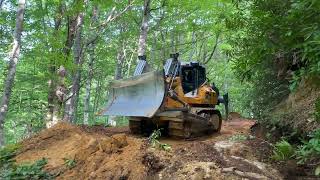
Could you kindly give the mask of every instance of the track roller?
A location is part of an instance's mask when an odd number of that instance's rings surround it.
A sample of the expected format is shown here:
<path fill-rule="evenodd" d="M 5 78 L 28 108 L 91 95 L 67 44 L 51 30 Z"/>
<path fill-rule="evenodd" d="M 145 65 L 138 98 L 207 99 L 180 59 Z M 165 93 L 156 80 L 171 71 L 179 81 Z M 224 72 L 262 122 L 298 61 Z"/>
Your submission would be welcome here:
<path fill-rule="evenodd" d="M 213 128 L 212 126 L 213 132 L 220 132 L 222 125 L 222 119 L 221 115 L 219 111 L 214 111 L 214 113 L 210 115 L 210 118 L 209 123 L 212 124 Z"/>
<path fill-rule="evenodd" d="M 132 134 L 143 134 L 143 124 L 144 120 L 142 118 L 136 117 L 130 117 L 129 122 L 129 128 Z"/>

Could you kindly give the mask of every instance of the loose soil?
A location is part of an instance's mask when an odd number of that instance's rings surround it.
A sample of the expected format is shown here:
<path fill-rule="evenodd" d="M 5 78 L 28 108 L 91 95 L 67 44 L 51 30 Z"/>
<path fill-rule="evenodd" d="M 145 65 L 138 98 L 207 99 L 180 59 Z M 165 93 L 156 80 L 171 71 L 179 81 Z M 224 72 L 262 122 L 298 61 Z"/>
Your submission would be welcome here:
<path fill-rule="evenodd" d="M 45 170 L 56 176 L 56 179 L 173 179 L 266 179 L 281 179 L 285 178 L 275 167 L 269 159 L 272 149 L 270 145 L 262 139 L 250 136 L 250 129 L 255 123 L 255 121 L 241 118 L 235 116 L 231 121 L 224 122 L 221 132 L 205 137 L 189 140 L 176 140 L 168 138 L 162 138 L 159 142 L 171 145 L 172 149 L 167 151 L 150 147 L 147 137 L 135 136 L 130 133 L 127 127 L 115 128 L 107 128 L 100 126 L 76 126 L 65 123 L 60 123 L 49 129 L 45 130 L 34 136 L 22 142 L 22 149 L 16 157 L 17 163 L 22 163 L 33 162 L 42 158 L 47 158 L 48 160 Z M 75 161 L 74 166 L 67 165 L 69 161 Z"/>
<path fill-rule="evenodd" d="M 146 167 L 141 163 L 144 140 L 140 138 L 135 138 L 121 132 L 128 132 L 127 128 L 123 129 L 96 127 L 78 127 L 63 123 L 59 123 L 53 127 L 40 133 L 33 137 L 22 142 L 23 146 L 22 150 L 16 158 L 17 163 L 33 162 L 44 157 L 48 159 L 48 163 L 45 169 L 58 177 L 56 179 L 129 179 L 143 179 L 146 175 Z M 75 167 L 68 167 L 65 162 L 68 160 L 75 161 Z"/>

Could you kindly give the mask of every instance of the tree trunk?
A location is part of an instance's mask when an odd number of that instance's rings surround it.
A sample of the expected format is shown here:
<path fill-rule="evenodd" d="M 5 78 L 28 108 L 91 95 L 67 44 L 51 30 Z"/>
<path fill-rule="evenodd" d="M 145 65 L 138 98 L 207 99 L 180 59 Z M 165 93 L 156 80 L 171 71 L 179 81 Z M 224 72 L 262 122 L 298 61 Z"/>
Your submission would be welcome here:
<path fill-rule="evenodd" d="M 192 36 L 192 48 L 190 52 L 189 59 L 191 62 L 193 60 L 193 56 L 196 50 L 196 39 L 195 35 L 196 37 L 195 32 L 193 29 Z"/>
<path fill-rule="evenodd" d="M 16 20 L 16 26 L 14 36 L 13 47 L 9 57 L 10 61 L 9 69 L 8 72 L 4 87 L 4 91 L 2 97 L 0 107 L 0 147 L 4 145 L 4 122 L 8 108 L 9 103 L 12 90 L 14 83 L 15 76 L 16 72 L 16 67 L 19 59 L 21 44 L 21 36 L 23 28 L 23 21 L 25 9 L 25 0 L 19 0 L 18 5 Z"/>
<path fill-rule="evenodd" d="M 175 50 L 175 32 L 172 30 L 170 33 L 171 38 L 170 39 L 170 53 L 173 53 L 171 54 L 176 53 Z"/>
<path fill-rule="evenodd" d="M 88 48 L 89 57 L 88 68 L 89 68 L 88 72 L 88 76 L 86 82 L 86 87 L 84 103 L 84 119 L 83 123 L 87 125 L 89 124 L 90 105 L 91 91 L 91 84 L 93 76 L 93 65 L 95 58 L 95 51 L 94 53 L 95 44 L 91 44 Z"/>
<path fill-rule="evenodd" d="M 83 15 L 82 11 L 77 17 L 76 24 L 76 29 L 75 27 L 76 32 L 75 36 L 74 49 L 73 54 L 74 52 L 74 57 L 75 73 L 73 74 L 72 85 L 71 91 L 65 106 L 65 110 L 63 120 L 69 122 L 75 122 L 76 114 L 76 110 L 78 101 L 80 86 L 81 72 L 83 57 L 82 35 Z"/>
<path fill-rule="evenodd" d="M 123 64 L 125 57 L 125 48 L 123 43 L 122 43 L 117 54 L 117 62 L 116 66 L 115 75 L 114 79 L 119 80 L 117 79 L 121 79 L 123 75 L 122 74 Z"/>
<path fill-rule="evenodd" d="M 114 79 L 116 79 L 117 80 L 122 78 L 122 73 L 123 63 L 126 55 L 125 54 L 125 43 L 123 42 L 121 42 L 119 50 L 117 54 L 117 61 L 115 73 Z M 117 122 L 116 121 L 117 116 L 109 116 L 108 123 L 111 126 L 116 126 Z"/>
<path fill-rule="evenodd" d="M 2 11 L 2 7 L 5 0 L 0 0 L 0 11 Z"/>
<path fill-rule="evenodd" d="M 213 57 L 213 56 L 215 53 L 219 43 L 220 32 L 219 31 L 216 35 L 215 44 L 209 56 L 203 63 L 203 64 L 207 64 Z"/>
<path fill-rule="evenodd" d="M 86 82 L 85 94 L 84 103 L 84 118 L 83 123 L 87 125 L 89 124 L 90 107 L 91 91 L 91 86 L 93 75 L 93 65 L 95 58 L 96 39 L 98 39 L 94 37 L 96 36 L 96 33 L 94 33 L 90 35 L 90 37 L 95 38 L 88 46 L 89 61 L 88 64 L 88 76 Z M 98 9 L 96 5 L 93 9 L 93 14 L 92 14 L 90 27 L 94 27 L 97 21 Z"/>
<path fill-rule="evenodd" d="M 120 17 L 123 13 L 130 9 L 132 5 L 130 0 L 129 1 L 129 3 L 124 10 L 116 14 L 114 14 L 115 7 L 112 11 L 111 11 L 107 19 L 103 24 L 101 27 L 101 24 L 99 28 L 96 32 L 91 32 L 92 34 L 89 39 L 86 40 L 85 46 L 88 46 L 90 52 L 88 53 L 90 54 L 89 71 L 88 77 L 86 83 L 86 90 L 84 104 L 84 124 L 88 124 L 90 105 L 90 100 L 91 92 L 90 94 L 91 88 L 91 84 L 93 73 L 93 68 L 94 54 L 95 43 L 97 40 L 102 30 L 102 27 L 104 27 L 109 23 Z M 94 7 L 93 12 L 93 14 L 91 20 L 91 26 L 94 27 L 97 20 L 97 17 L 98 11 L 97 7 Z M 89 3 L 85 0 L 85 4 Z M 79 89 L 77 95 L 79 96 Z M 93 109 L 95 110 L 95 105 Z"/>
<path fill-rule="evenodd" d="M 151 47 L 150 61 L 152 62 L 156 62 L 156 56 L 157 58 L 156 53 L 157 53 L 156 50 L 156 45 L 157 41 L 155 33 L 153 33 L 152 41 L 153 39 Z"/>
<path fill-rule="evenodd" d="M 165 63 L 165 59 L 169 57 L 165 57 L 167 56 L 166 52 L 167 46 L 166 47 L 166 42 L 165 38 L 166 38 L 164 33 L 163 30 L 160 30 L 160 33 L 162 42 L 161 49 L 162 57 L 163 65 Z"/>
<path fill-rule="evenodd" d="M 46 119 L 46 126 L 49 127 L 54 123 L 51 122 L 58 119 L 56 111 L 57 107 L 56 96 L 56 90 L 57 85 L 55 77 L 56 77 L 56 73 L 57 67 L 56 67 L 54 59 L 51 58 L 50 61 L 48 69 L 49 74 L 50 78 L 48 81 L 48 109 Z M 54 21 L 54 30 L 53 35 L 56 37 L 61 26 L 62 18 L 61 19 L 63 11 L 62 8 L 62 4 L 60 4 L 57 10 L 57 14 L 56 17 L 57 17 Z M 47 32 L 46 28 L 46 24 L 43 16 L 42 18 L 43 24 L 43 28 L 44 32 Z M 52 49 L 49 46 L 49 42 L 47 42 L 48 50 L 49 48 Z M 41 9 L 43 5 L 41 3 Z M 53 50 L 52 52 L 56 53 L 54 52 L 57 52 Z"/>
<path fill-rule="evenodd" d="M 96 84 L 94 96 L 93 102 L 94 102 L 93 106 L 93 110 L 94 112 L 98 111 L 99 103 L 100 101 L 101 103 L 100 98 L 101 90 L 102 76 L 102 75 L 99 75 L 96 80 L 96 81 L 95 85 Z M 96 120 L 96 116 L 94 116 L 94 121 Z"/>
<path fill-rule="evenodd" d="M 140 34 L 138 44 L 138 56 L 142 56 L 145 55 L 146 47 L 147 36 L 149 24 L 150 10 L 150 6 L 151 0 L 144 0 L 144 9 L 143 13 L 142 22 L 140 30 Z"/>
<path fill-rule="evenodd" d="M 48 103 L 48 108 L 46 126 L 48 128 L 52 126 L 58 122 L 62 118 L 63 112 L 63 106 L 65 102 L 67 95 L 67 88 L 65 84 L 65 80 L 67 72 L 64 65 L 60 64 L 60 66 L 55 64 L 55 60 L 53 58 L 49 65 L 49 73 L 51 77 L 49 80 Z M 70 54 L 70 51 L 73 45 L 76 27 L 76 17 L 67 17 L 67 35 L 64 47 L 62 51 L 66 63 Z M 58 14 L 56 15 L 57 19 L 55 19 L 55 26 L 54 35 L 57 35 L 59 30 L 61 26 L 62 18 L 64 10 L 63 9 L 63 3 L 58 8 Z M 52 49 L 56 53 L 61 52 L 61 49 Z"/>

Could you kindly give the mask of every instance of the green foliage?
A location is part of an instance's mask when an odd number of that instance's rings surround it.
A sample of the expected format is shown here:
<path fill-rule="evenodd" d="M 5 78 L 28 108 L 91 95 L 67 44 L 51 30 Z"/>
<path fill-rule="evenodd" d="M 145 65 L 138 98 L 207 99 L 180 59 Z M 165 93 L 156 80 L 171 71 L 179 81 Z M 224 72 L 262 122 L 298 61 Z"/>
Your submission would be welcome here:
<path fill-rule="evenodd" d="M 290 83 L 289 88 L 291 92 L 295 91 L 298 87 L 302 77 L 301 72 L 302 71 L 298 71 L 294 73 L 291 80 L 290 79 Z"/>
<path fill-rule="evenodd" d="M 304 141 L 303 144 L 298 149 L 296 154 L 297 158 L 301 164 L 307 162 L 308 160 L 319 159 L 320 155 L 320 129 L 317 130 L 313 132 L 309 135 L 310 139 L 308 141 Z"/>
<path fill-rule="evenodd" d="M 161 136 L 161 130 L 159 129 L 155 130 L 154 130 L 151 135 L 150 135 L 148 139 L 149 143 L 152 147 L 156 147 L 157 144 L 159 144 L 159 139 Z"/>
<path fill-rule="evenodd" d="M 6 143 L 15 143 L 29 136 L 45 127 L 45 122 L 48 112 L 48 95 L 49 91 L 48 82 L 60 83 L 56 71 L 62 64 L 66 69 L 65 86 L 70 90 L 73 73 L 77 68 L 81 68 L 81 83 L 79 96 L 76 109 L 76 124 L 83 123 L 87 79 L 90 73 L 90 64 L 92 64 L 93 76 L 91 83 L 91 97 L 89 103 L 89 125 L 108 123 L 106 116 L 96 116 L 97 112 L 101 111 L 109 98 L 108 90 L 110 81 L 114 78 L 115 70 L 119 63 L 116 58 L 122 53 L 123 57 L 120 67 L 122 77 L 128 77 L 132 75 L 135 67 L 137 56 L 137 42 L 139 35 L 143 1 L 132 1 L 133 6 L 124 12 L 129 1 L 111 1 L 99 0 L 89 1 L 86 5 L 72 1 L 29 1 L 25 14 L 21 53 L 8 113 L 5 122 L 5 131 Z M 151 13 L 149 25 L 146 54 L 149 64 L 155 69 L 161 69 L 164 61 L 168 59 L 171 53 L 179 52 L 181 61 L 196 61 L 205 62 L 217 42 L 218 46 L 212 57 L 207 63 L 208 77 L 220 87 L 222 93 L 229 92 L 234 110 L 240 112 L 245 107 L 242 94 L 248 86 L 242 86 L 233 73 L 231 67 L 231 63 L 225 53 L 232 50 L 231 45 L 225 40 L 227 36 L 225 27 L 226 19 L 233 13 L 234 7 L 230 1 L 220 0 L 185 1 L 181 0 L 162 0 L 151 2 Z M 15 19 L 17 3 L 13 1 L 5 1 L 0 16 L 0 75 L 0 88 L 3 88 L 7 71 L 8 61 L 7 54 L 12 46 L 12 33 L 15 27 Z M 66 47 L 69 31 L 74 19 L 81 10 L 84 14 L 84 21 L 82 37 L 84 47 L 82 67 L 74 66 L 73 47 Z M 86 41 L 93 36 L 98 35 L 93 46 L 93 62 L 89 64 L 90 54 Z M 108 15 L 122 13 L 117 19 L 104 26 L 99 26 L 107 21 Z M 129 124 L 126 118 L 119 117 L 117 123 L 121 126 Z M 96 23 L 92 21 L 95 7 L 97 10 Z M 58 109 L 58 119 L 63 113 L 63 107 Z M 250 117 L 250 112 L 246 111 L 246 115 Z M 54 102 L 55 106 L 61 102 Z M 69 54 L 64 53 L 71 49 Z"/>
<path fill-rule="evenodd" d="M 274 147 L 272 159 L 279 161 L 284 161 L 289 159 L 293 157 L 295 152 L 295 150 L 291 144 L 285 140 L 284 139 L 276 143 Z"/>
<path fill-rule="evenodd" d="M 292 144 L 291 144 L 287 141 L 283 139 L 275 144 L 273 152 L 272 159 L 279 161 L 285 161 L 294 158 L 298 161 L 298 164 L 304 164 L 312 162 L 312 164 L 317 163 L 320 161 L 320 129 L 318 129 L 310 134 L 309 137 L 310 139 L 307 141 L 299 141 L 298 143 L 303 145 L 298 146 L 298 148 L 294 148 Z M 315 175 L 318 176 L 320 175 L 320 167 L 319 165 L 315 167 L 314 172 Z"/>
<path fill-rule="evenodd" d="M 43 170 L 44 167 L 47 163 L 47 159 L 43 158 L 43 159 L 37 161 L 33 164 L 15 165 L 10 167 L 4 171 L 2 175 L 1 175 L 3 179 L 31 179 L 35 180 L 40 179 L 53 179 L 53 177 L 48 173 Z"/>
<path fill-rule="evenodd" d="M 165 151 L 171 151 L 172 147 L 171 149 L 171 145 L 164 143 L 160 143 L 159 146 L 159 148 Z"/>
<path fill-rule="evenodd" d="M 287 1 L 277 0 L 266 1 L 264 0 L 250 0 L 246 1 L 235 1 L 236 9 L 227 17 L 226 24 L 229 31 L 228 42 L 232 47 L 228 54 L 234 63 L 234 69 L 240 80 L 252 83 L 252 89 L 247 91 L 247 105 L 252 111 L 254 116 L 259 118 L 265 114 L 270 113 L 277 104 L 299 85 L 301 79 L 306 76 L 319 76 L 319 51 L 320 45 L 319 41 L 320 23 L 316 20 L 320 18 L 319 12 L 320 8 L 318 1 L 300 0 Z"/>
<path fill-rule="evenodd" d="M 156 129 L 158 130 L 154 130 L 150 136 L 148 138 L 149 144 L 154 148 L 158 148 L 165 151 L 171 151 L 171 146 L 169 144 L 161 143 L 159 140 L 159 139 L 161 136 L 161 129 Z"/>
<path fill-rule="evenodd" d="M 232 69 L 234 63 L 230 61 L 224 57 L 217 56 L 215 60 L 208 63 L 207 73 L 207 77 L 210 81 L 210 83 L 214 82 L 217 87 L 218 87 L 220 91 L 220 95 L 227 93 L 229 93 L 229 97 L 230 101 L 229 104 L 230 112 L 239 112 L 242 116 L 247 117 L 251 117 L 251 111 L 250 106 L 247 105 L 247 100 L 250 99 L 250 94 L 246 93 L 251 89 L 251 84 L 246 82 L 242 82 L 238 80 Z M 225 110 L 223 104 L 216 106 L 223 114 Z M 220 51 L 220 49 L 217 50 Z"/>
<path fill-rule="evenodd" d="M 73 159 L 64 158 L 64 162 L 65 166 L 69 168 L 70 169 L 74 168 L 75 167 L 77 162 L 75 161 L 77 160 Z"/>
<path fill-rule="evenodd" d="M 12 144 L 8 145 L 0 149 L 0 167 L 1 169 L 8 165 L 9 164 L 15 163 L 13 159 L 16 154 L 17 150 L 21 147 L 20 146 L 19 144 Z"/>
<path fill-rule="evenodd" d="M 47 163 L 47 159 L 43 158 L 44 159 L 39 160 L 32 164 L 25 164 L 17 165 L 15 162 L 14 158 L 16 154 L 20 147 L 20 145 L 16 144 L 12 145 L 9 145 L 5 147 L 0 150 L 0 179 L 32 179 L 36 180 L 37 179 L 53 179 L 53 177 L 48 173 L 43 170 L 44 167 Z"/>

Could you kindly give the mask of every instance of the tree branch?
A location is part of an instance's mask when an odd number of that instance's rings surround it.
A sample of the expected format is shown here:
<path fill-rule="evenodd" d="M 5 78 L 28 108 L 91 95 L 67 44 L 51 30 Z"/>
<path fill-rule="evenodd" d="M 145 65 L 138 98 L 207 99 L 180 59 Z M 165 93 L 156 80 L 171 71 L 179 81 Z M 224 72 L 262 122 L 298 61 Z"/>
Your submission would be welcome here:
<path fill-rule="evenodd" d="M 98 26 L 99 28 L 104 27 L 109 23 L 112 21 L 116 20 L 118 18 L 132 7 L 134 1 L 128 0 L 128 5 L 120 12 L 115 15 L 113 15 L 115 11 L 116 6 L 115 8 L 114 6 L 110 13 L 106 21 L 103 22 Z"/>
<path fill-rule="evenodd" d="M 5 0 L 0 0 L 0 11 L 2 8 L 2 6 Z"/>
<path fill-rule="evenodd" d="M 204 63 L 205 64 L 207 64 L 212 58 L 217 48 L 219 41 L 218 41 L 220 36 L 220 32 L 219 31 L 216 35 L 216 41 L 212 51 L 211 52 L 210 56 L 208 58 Z"/>
<path fill-rule="evenodd" d="M 161 9 L 162 8 L 166 5 L 166 0 L 163 0 L 160 6 L 155 8 L 151 8 L 149 11 L 149 12 Z"/>

